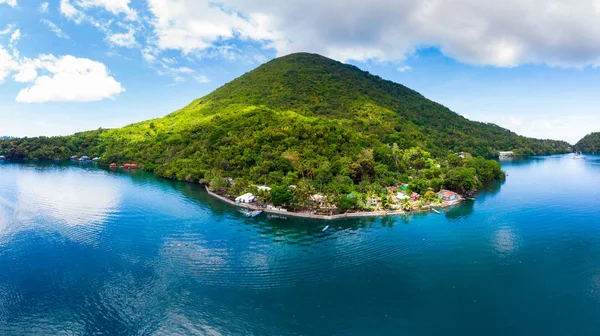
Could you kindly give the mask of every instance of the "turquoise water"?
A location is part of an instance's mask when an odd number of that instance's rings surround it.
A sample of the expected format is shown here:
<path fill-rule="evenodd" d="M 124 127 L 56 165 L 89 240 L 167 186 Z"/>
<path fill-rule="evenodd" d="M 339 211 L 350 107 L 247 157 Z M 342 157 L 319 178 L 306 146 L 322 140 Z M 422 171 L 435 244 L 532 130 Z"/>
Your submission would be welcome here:
<path fill-rule="evenodd" d="M 320 221 L 268 218 L 265 214 L 251 220 L 227 205 L 208 197 L 200 186 L 163 180 L 142 172 L 112 172 L 89 166 L 0 164 L 0 335 L 171 335 L 176 334 L 225 335 L 600 335 L 600 157 L 589 156 L 584 160 L 575 160 L 566 155 L 502 163 L 509 176 L 504 184 L 491 186 L 473 202 L 440 214 L 346 220 L 327 223 Z"/>

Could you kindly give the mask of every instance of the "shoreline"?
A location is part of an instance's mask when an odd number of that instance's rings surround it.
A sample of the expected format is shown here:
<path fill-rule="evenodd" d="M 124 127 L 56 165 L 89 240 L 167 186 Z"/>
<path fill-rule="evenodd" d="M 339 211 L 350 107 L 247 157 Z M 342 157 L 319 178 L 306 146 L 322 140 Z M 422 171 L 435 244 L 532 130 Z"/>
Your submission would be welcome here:
<path fill-rule="evenodd" d="M 380 211 L 364 212 L 348 213 L 332 215 L 320 215 L 316 214 L 292 212 L 288 211 L 283 211 L 271 208 L 264 208 L 243 203 L 237 203 L 229 199 L 210 190 L 206 184 L 205 189 L 209 195 L 224 202 L 236 207 L 254 210 L 261 210 L 266 213 L 292 217 L 325 220 L 333 220 L 349 218 L 379 217 L 403 215 L 412 213 L 433 212 L 432 209 L 437 207 L 428 206 L 426 209 L 421 209 L 408 212 L 403 210 L 389 211 Z M 443 204 L 438 207 L 440 208 L 444 208 L 461 203 L 463 200 L 462 198 L 449 204 Z"/>

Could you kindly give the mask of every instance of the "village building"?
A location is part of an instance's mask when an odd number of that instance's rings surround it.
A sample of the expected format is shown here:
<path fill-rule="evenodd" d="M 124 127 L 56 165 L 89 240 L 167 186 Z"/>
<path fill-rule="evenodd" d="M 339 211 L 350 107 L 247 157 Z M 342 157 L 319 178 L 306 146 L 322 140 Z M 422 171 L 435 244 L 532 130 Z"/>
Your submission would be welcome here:
<path fill-rule="evenodd" d="M 378 206 L 381 202 L 382 201 L 381 197 L 371 197 L 370 196 L 369 201 L 371 205 L 372 206 Z"/>
<path fill-rule="evenodd" d="M 256 201 L 256 197 L 252 194 L 251 193 L 247 193 L 237 197 L 235 200 L 236 203 L 243 203 L 248 204 L 252 203 Z"/>
<path fill-rule="evenodd" d="M 421 197 L 422 196 L 418 193 L 414 192 L 411 195 L 411 200 L 416 201 L 418 201 Z"/>
<path fill-rule="evenodd" d="M 407 195 L 403 193 L 400 192 L 398 193 L 393 197 L 396 199 L 400 201 L 408 199 L 409 199 L 411 198 Z"/>
<path fill-rule="evenodd" d="M 437 194 L 438 198 L 442 199 L 444 201 L 452 201 L 457 199 L 458 198 L 458 194 L 454 192 L 447 190 L 440 190 Z"/>

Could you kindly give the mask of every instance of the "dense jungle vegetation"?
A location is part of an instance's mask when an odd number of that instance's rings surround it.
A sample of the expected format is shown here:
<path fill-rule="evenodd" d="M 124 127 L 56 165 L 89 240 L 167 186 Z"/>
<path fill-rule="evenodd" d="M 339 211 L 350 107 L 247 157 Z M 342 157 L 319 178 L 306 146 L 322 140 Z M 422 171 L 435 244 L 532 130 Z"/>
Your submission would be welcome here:
<path fill-rule="evenodd" d="M 574 146 L 574 150 L 578 152 L 589 153 L 594 153 L 592 154 L 600 153 L 600 132 L 596 132 L 587 135 L 583 138 Z"/>
<path fill-rule="evenodd" d="M 499 150 L 511 150 L 520 155 L 541 155 L 570 152 L 570 146 L 565 142 L 522 137 L 496 125 L 471 121 L 430 100 L 402 85 L 382 79 L 359 69 L 318 55 L 299 53 L 275 59 L 238 78 L 166 117 L 137 123 L 118 129 L 88 131 L 60 137 L 16 138 L 0 141 L 0 154 L 11 160 L 65 159 L 73 155 L 101 156 L 101 164 L 132 162 L 163 177 L 194 182 L 208 181 L 221 177 L 234 177 L 239 183 L 279 185 L 308 183 L 313 189 L 346 192 L 412 182 L 411 189 L 424 192 L 429 188 L 438 189 L 443 186 L 458 191 L 473 189 L 482 183 L 504 177 L 497 162 L 483 160 L 496 157 Z M 453 153 L 467 152 L 475 158 L 462 159 Z"/>

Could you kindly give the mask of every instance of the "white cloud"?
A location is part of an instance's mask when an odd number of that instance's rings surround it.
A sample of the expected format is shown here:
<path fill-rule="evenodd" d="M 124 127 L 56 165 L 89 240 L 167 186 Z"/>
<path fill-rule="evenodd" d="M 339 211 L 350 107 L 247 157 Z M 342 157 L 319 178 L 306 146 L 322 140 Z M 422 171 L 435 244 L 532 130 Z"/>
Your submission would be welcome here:
<path fill-rule="evenodd" d="M 19 29 L 17 29 L 12 32 L 9 42 L 9 47 L 13 55 L 13 57 L 17 58 L 19 57 L 19 53 L 16 47 L 17 44 L 21 37 L 21 33 Z"/>
<path fill-rule="evenodd" d="M 35 61 L 27 59 L 22 61 L 17 70 L 18 72 L 12 77 L 16 82 L 25 83 L 34 81 L 38 74 L 37 71 L 37 67 Z"/>
<path fill-rule="evenodd" d="M 47 2 L 42 2 L 38 8 L 38 11 L 42 13 L 48 13 L 49 9 L 49 3 Z"/>
<path fill-rule="evenodd" d="M 180 50 L 186 53 L 210 48 L 216 42 L 233 38 L 237 35 L 243 38 L 248 38 L 256 40 L 274 40 L 278 38 L 274 33 L 266 30 L 264 26 L 271 21 L 267 16 L 251 13 L 249 18 L 244 18 L 235 12 L 231 12 L 215 4 L 204 1 L 185 0 L 181 1 L 167 0 L 149 0 L 149 8 L 155 17 L 152 22 L 157 39 L 157 45 L 161 50 L 172 49 Z"/>
<path fill-rule="evenodd" d="M 253 56 L 254 61 L 255 61 L 260 64 L 265 63 L 267 60 L 266 56 L 265 56 L 261 54 L 257 54 Z"/>
<path fill-rule="evenodd" d="M 59 37 L 62 38 L 66 39 L 70 39 L 70 37 L 62 31 L 62 29 L 52 22 L 46 19 L 42 19 L 41 22 L 45 25 Z"/>
<path fill-rule="evenodd" d="M 132 28 L 126 33 L 116 33 L 108 36 L 108 39 L 111 44 L 114 45 L 121 47 L 132 48 L 136 46 L 137 44 L 135 37 L 135 32 Z"/>
<path fill-rule="evenodd" d="M 188 74 L 193 73 L 196 71 L 188 67 L 180 67 L 178 68 L 171 69 L 175 72 L 177 73 Z"/>
<path fill-rule="evenodd" d="M 0 44 L 0 84 L 4 81 L 7 76 L 18 68 L 18 63 L 10 53 Z"/>
<path fill-rule="evenodd" d="M 195 77 L 196 81 L 200 83 L 209 83 L 211 80 L 207 77 L 204 75 L 200 75 Z"/>
<path fill-rule="evenodd" d="M 77 9 L 71 4 L 69 0 L 61 0 L 59 9 L 62 15 L 69 19 L 75 21 L 73 22 L 80 23 L 84 19 L 84 15 Z"/>
<path fill-rule="evenodd" d="M 2 30 L 0 30 L 0 36 L 9 34 L 13 32 L 14 31 L 16 26 L 13 24 L 9 24 Z"/>
<path fill-rule="evenodd" d="M 15 0 L 0 0 L 0 4 L 4 4 L 4 3 L 12 7 L 16 7 L 17 5 L 17 1 Z"/>
<path fill-rule="evenodd" d="M 15 29 L 11 35 L 10 40 L 11 45 L 12 44 L 16 44 L 20 38 L 21 36 L 20 29 Z"/>
<path fill-rule="evenodd" d="M 58 58 L 52 55 L 44 55 L 39 58 L 29 62 L 35 64 L 35 67 L 49 73 L 38 77 L 33 78 L 23 75 L 24 70 L 15 76 L 22 76 L 34 82 L 33 85 L 20 91 L 15 99 L 19 102 L 32 103 L 55 102 L 74 102 L 97 101 L 108 98 L 113 98 L 125 91 L 121 84 L 108 74 L 108 70 L 103 63 L 83 58 L 79 58 L 69 55 Z"/>
<path fill-rule="evenodd" d="M 600 8 L 597 0 L 552 1 L 540 0 L 522 1 L 518 0 L 488 1 L 483 4 L 478 0 L 369 0 L 348 1 L 344 0 L 225 0 L 214 2 L 191 0 L 148 0 L 157 47 L 163 50 L 179 50 L 185 54 L 204 51 L 221 46 L 225 41 L 246 40 L 258 41 L 264 48 L 274 48 L 279 56 L 299 51 L 317 52 L 339 60 L 383 60 L 402 61 L 422 46 L 435 46 L 448 56 L 465 63 L 509 67 L 527 63 L 541 63 L 553 66 L 579 67 L 600 65 L 600 26 L 598 19 Z"/>
<path fill-rule="evenodd" d="M 124 14 L 128 20 L 137 20 L 137 12 L 129 7 L 129 0 L 83 0 L 77 3 L 80 7 L 86 9 L 96 7 L 100 7 L 115 15 Z"/>
<path fill-rule="evenodd" d="M 403 65 L 405 66 L 401 66 L 397 68 L 397 71 L 401 72 L 405 72 L 413 70 L 411 69 L 413 68 L 407 65 Z"/>

